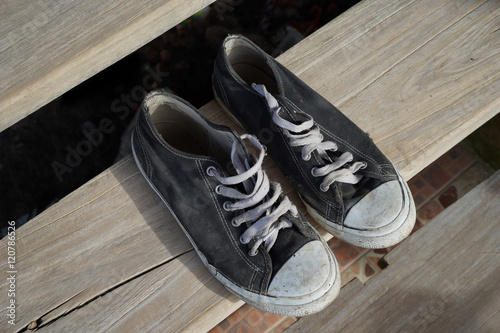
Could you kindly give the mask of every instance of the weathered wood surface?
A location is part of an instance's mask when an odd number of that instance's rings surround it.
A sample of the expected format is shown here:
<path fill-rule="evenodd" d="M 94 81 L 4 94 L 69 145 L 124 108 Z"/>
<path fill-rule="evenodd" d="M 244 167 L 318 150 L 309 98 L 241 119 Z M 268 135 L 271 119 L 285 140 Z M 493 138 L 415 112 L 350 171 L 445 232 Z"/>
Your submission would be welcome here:
<path fill-rule="evenodd" d="M 500 110 L 500 14 L 500 2 L 439 0 L 411 1 L 393 0 L 375 1 L 365 0 L 281 56 L 279 60 L 335 104 L 372 136 L 381 149 L 394 161 L 406 178 L 410 178 Z M 173 331 L 194 328 L 202 331 L 211 327 L 242 304 L 216 284 L 200 261 L 190 259 L 193 255 L 190 245 L 162 203 L 148 186 L 129 157 L 101 174 L 22 227 L 18 232 L 19 276 L 17 326 L 8 330 L 17 332 L 36 319 L 42 331 L 87 331 L 120 331 L 124 328 L 139 330 L 150 328 Z M 212 101 L 203 110 L 214 122 L 234 125 Z M 297 194 L 270 160 L 266 164 L 272 178 L 279 179 L 298 205 Z M 1 252 L 0 271 L 6 271 L 6 254 Z M 178 298 L 195 290 L 197 297 Z M 0 326 L 5 327 L 6 317 L 1 317 Z M 0 284 L 3 291 L 6 283 L 4 279 Z M 5 302 L 3 292 L 0 301 Z"/>
<path fill-rule="evenodd" d="M 113 291 L 93 301 L 84 307 L 66 316 L 60 318 L 52 324 L 42 328 L 39 332 L 195 332 L 203 332 L 214 326 L 240 305 L 241 301 L 225 289 L 218 281 L 207 274 L 207 269 L 202 265 L 194 250 L 148 272 L 139 278 L 134 279 Z"/>
<path fill-rule="evenodd" d="M 389 266 L 363 285 L 356 279 L 344 287 L 333 304 L 321 313 L 303 318 L 289 328 L 286 332 L 426 332 L 498 332 L 500 325 L 500 208 L 500 172 L 497 172 L 421 229 L 411 236 L 385 257 Z"/>
<path fill-rule="evenodd" d="M 175 0 L 131 1 L 127 0 L 105 1 L 43 0 L 31 1 L 1 0 L 0 8 L 0 132 L 8 127 L 88 78 L 132 52 L 214 1 L 215 0 L 193 0 L 187 1 Z"/>

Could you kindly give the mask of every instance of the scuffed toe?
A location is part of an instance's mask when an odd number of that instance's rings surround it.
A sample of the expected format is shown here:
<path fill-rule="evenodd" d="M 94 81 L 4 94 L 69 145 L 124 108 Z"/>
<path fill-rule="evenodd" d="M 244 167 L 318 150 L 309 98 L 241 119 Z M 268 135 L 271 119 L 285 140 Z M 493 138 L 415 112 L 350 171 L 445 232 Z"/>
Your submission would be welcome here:
<path fill-rule="evenodd" d="M 314 294 L 322 289 L 329 290 L 328 280 L 331 280 L 332 266 L 327 250 L 321 241 L 316 240 L 306 244 L 295 253 L 280 269 L 271 282 L 268 292 L 269 295 L 277 297 L 311 297 L 310 302 L 314 300 Z"/>
<path fill-rule="evenodd" d="M 339 238 L 354 245 L 367 248 L 384 248 L 392 246 L 398 243 L 404 239 L 409 235 L 415 224 L 416 214 L 415 205 L 409 189 L 407 185 L 398 173 L 398 180 L 388 182 L 383 184 L 372 191 L 351 208 L 344 220 L 344 224 L 342 225 L 327 220 L 306 204 L 308 211 L 314 218 L 322 223 L 326 228 L 330 232 Z"/>
<path fill-rule="evenodd" d="M 370 192 L 351 208 L 344 221 L 344 226 L 350 228 L 361 230 L 376 230 L 387 226 L 395 221 L 400 214 L 404 206 L 403 188 L 398 180 L 394 180 L 385 183 Z"/>

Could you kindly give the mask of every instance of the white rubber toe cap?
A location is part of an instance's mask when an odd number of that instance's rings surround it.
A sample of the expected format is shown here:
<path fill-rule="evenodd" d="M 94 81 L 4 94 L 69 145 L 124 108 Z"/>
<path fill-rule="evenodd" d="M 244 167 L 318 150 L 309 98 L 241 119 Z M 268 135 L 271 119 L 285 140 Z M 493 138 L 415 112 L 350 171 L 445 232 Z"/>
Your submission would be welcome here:
<path fill-rule="evenodd" d="M 384 183 L 370 192 L 351 208 L 344 221 L 344 226 L 350 228 L 361 230 L 376 230 L 384 227 L 396 220 L 404 206 L 404 202 L 402 188 L 399 181 L 395 180 Z"/>
<path fill-rule="evenodd" d="M 328 290 L 331 286 L 327 283 L 331 278 L 333 266 L 324 245 L 321 241 L 313 241 L 306 244 L 295 253 L 280 269 L 271 282 L 268 291 L 269 295 L 277 297 L 302 297 L 306 298 L 311 297 L 311 302 L 315 297 L 313 294 L 323 289 Z"/>

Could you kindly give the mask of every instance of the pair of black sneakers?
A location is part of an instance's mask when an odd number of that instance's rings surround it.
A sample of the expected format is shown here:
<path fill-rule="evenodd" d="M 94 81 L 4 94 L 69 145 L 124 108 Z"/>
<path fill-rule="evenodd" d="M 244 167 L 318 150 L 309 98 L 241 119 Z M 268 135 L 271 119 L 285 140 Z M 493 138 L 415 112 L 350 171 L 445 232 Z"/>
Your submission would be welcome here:
<path fill-rule="evenodd" d="M 361 247 L 380 248 L 392 246 L 408 236 L 415 222 L 415 207 L 407 185 L 393 164 L 384 156 L 367 135 L 337 109 L 288 70 L 243 36 L 233 35 L 225 39 L 214 66 L 213 87 L 216 99 L 224 110 L 250 133 L 239 137 L 230 128 L 211 123 L 185 100 L 161 91 L 150 92 L 144 100 L 132 138 L 133 155 L 139 168 L 148 182 L 166 204 L 210 272 L 233 293 L 250 304 L 265 311 L 283 315 L 301 316 L 320 311 L 333 301 L 340 289 L 340 276 L 336 259 L 324 241 L 293 204 L 282 192 L 280 184 L 270 181 L 261 165 L 267 152 L 297 189 L 310 215 L 336 237 Z"/>

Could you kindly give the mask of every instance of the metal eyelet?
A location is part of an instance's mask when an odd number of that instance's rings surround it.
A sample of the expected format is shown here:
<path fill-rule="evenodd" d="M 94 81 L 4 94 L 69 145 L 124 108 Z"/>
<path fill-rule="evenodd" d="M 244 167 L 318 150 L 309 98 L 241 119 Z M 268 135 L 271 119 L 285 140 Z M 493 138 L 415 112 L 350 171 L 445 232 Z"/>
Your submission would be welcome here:
<path fill-rule="evenodd" d="M 221 190 L 220 190 L 222 186 L 223 185 L 217 185 L 215 188 L 215 193 L 221 195 Z"/>
<path fill-rule="evenodd" d="M 231 225 L 234 227 L 239 227 L 240 225 L 236 223 L 235 219 L 233 218 L 231 221 Z"/>
<path fill-rule="evenodd" d="M 329 186 L 325 188 L 323 185 L 323 183 L 321 183 L 320 186 L 320 190 L 323 192 L 327 192 L 329 190 Z"/>
<path fill-rule="evenodd" d="M 251 250 L 249 252 L 248 250 L 248 255 L 252 257 L 256 256 L 258 252 L 253 253 Z"/>
<path fill-rule="evenodd" d="M 223 209 L 226 211 L 231 211 L 231 207 L 229 206 L 233 203 L 229 202 L 231 201 L 227 201 L 223 203 Z"/>
<path fill-rule="evenodd" d="M 302 159 L 305 161 L 309 161 L 311 158 L 311 154 L 303 156 L 302 155 Z"/>
<path fill-rule="evenodd" d="M 213 166 L 209 166 L 206 170 L 207 175 L 210 176 L 215 176 L 216 168 Z"/>
<path fill-rule="evenodd" d="M 365 169 L 368 165 L 367 162 L 363 161 L 362 160 L 363 166 L 362 165 L 361 169 Z"/>
<path fill-rule="evenodd" d="M 314 167 L 312 168 L 311 169 L 311 175 L 315 177 L 319 177 L 316 173 L 316 172 L 318 168 Z"/>
<path fill-rule="evenodd" d="M 241 244 L 249 244 L 243 241 L 242 236 L 240 236 L 239 240 Z"/>

